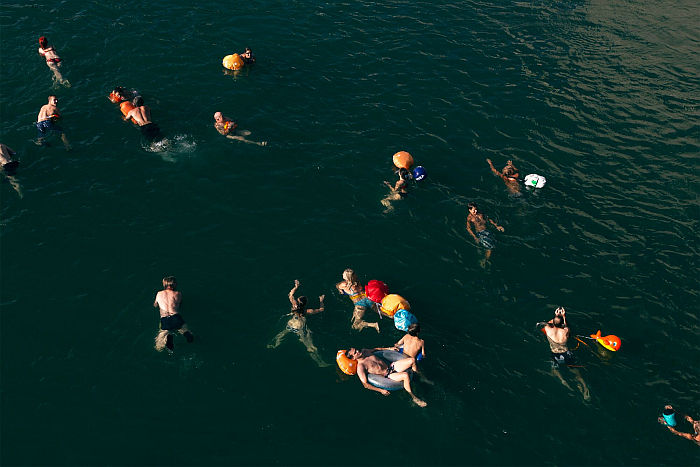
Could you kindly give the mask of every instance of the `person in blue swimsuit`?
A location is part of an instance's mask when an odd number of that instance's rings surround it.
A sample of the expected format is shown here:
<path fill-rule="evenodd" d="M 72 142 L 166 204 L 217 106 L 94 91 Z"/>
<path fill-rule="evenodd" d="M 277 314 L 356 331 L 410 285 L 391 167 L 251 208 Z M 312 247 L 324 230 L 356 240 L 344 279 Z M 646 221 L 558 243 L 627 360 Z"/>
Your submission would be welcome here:
<path fill-rule="evenodd" d="M 468 205 L 468 212 L 469 212 L 466 223 L 466 228 L 469 233 L 474 239 L 477 244 L 481 244 L 486 250 L 485 256 L 481 266 L 484 266 L 486 261 L 490 258 L 491 251 L 495 246 L 495 240 L 489 230 L 486 229 L 487 221 L 493 225 L 500 232 L 504 232 L 504 228 L 481 212 L 475 202 L 470 202 Z M 472 223 L 473 224 L 475 232 L 471 228 Z"/>
<path fill-rule="evenodd" d="M 306 296 L 294 297 L 300 285 L 300 281 L 296 280 L 294 286 L 289 292 L 288 297 L 292 306 L 291 311 L 288 316 L 291 316 L 286 325 L 285 329 L 276 335 L 272 342 L 266 347 L 273 349 L 279 346 L 282 340 L 287 334 L 292 333 L 297 334 L 314 361 L 322 368 L 330 365 L 323 361 L 318 353 L 318 349 L 313 343 L 311 337 L 311 332 L 308 328 L 306 322 L 306 315 L 315 314 L 324 311 L 324 303 L 325 295 L 319 296 L 320 306 L 316 309 L 307 309 L 308 300 Z"/>
<path fill-rule="evenodd" d="M 364 294 L 364 288 L 360 283 L 356 275 L 353 270 L 348 268 L 344 271 L 342 276 L 343 280 L 335 285 L 337 289 L 342 295 L 348 295 L 354 305 L 352 321 L 352 329 L 361 330 L 368 327 L 373 327 L 379 334 L 379 323 L 372 323 L 364 321 L 365 312 L 375 308 L 376 304 Z"/>

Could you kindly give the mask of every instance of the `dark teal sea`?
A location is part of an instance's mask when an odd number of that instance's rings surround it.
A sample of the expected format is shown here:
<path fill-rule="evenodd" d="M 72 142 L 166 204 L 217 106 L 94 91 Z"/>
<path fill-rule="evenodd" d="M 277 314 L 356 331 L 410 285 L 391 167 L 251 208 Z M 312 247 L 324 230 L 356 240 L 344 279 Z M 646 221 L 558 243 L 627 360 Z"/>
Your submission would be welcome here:
<path fill-rule="evenodd" d="M 0 465 L 204 465 L 699 465 L 700 449 L 656 423 L 664 403 L 700 419 L 699 197 L 700 11 L 696 1 L 409 1 L 359 2 L 276 1 L 192 3 L 184 0 L 7 2 L 0 9 L 0 141 L 17 150 L 22 163 L 14 183 L 0 174 L 0 274 Z M 429 406 L 419 409 L 403 391 L 383 398 L 331 367 L 319 368 L 293 335 L 272 351 L 266 346 L 285 325 L 288 292 L 296 278 L 315 306 L 317 295 L 326 294 L 326 311 L 308 319 L 315 346 L 330 364 L 339 348 L 389 346 L 402 335 L 387 318 L 380 321 L 381 333 L 350 329 L 351 303 L 333 288 L 349 266 L 364 280 L 379 279 L 408 300 L 421 323 L 428 356 L 421 368 L 433 385 L 416 380 L 413 389 Z M 535 323 L 550 318 L 555 307 L 565 305 L 574 334 L 616 334 L 623 340 L 619 353 L 605 353 L 592 340 L 575 351 L 592 398 L 585 402 L 570 371 L 562 371 L 570 391 L 552 374 L 547 343 Z M 173 356 L 153 350 L 159 315 L 152 305 L 163 275 L 176 275 L 184 297 L 182 314 L 197 337 L 193 345 L 177 338 Z M 105 97 L 117 84 L 140 91 L 170 144 L 154 151 Z M 380 202 L 395 179 L 390 156 L 408 150 L 429 175 L 387 214 Z M 36 115 L 50 93 L 59 96 L 63 127 L 74 150 L 34 145 Z M 466 205 L 473 200 L 504 229 L 488 263 L 465 229 Z M 499 168 L 510 158 L 523 174 L 538 173 L 549 180 L 544 189 L 513 194 L 488 170 L 487 157 Z M 263 147 L 225 139 L 212 126 L 215 110 L 235 118 Z M 56 85 L 36 47 L 42 34 L 58 49 L 70 88 Z M 259 63 L 234 76 L 223 72 L 221 58 L 247 46 L 255 51 Z"/>

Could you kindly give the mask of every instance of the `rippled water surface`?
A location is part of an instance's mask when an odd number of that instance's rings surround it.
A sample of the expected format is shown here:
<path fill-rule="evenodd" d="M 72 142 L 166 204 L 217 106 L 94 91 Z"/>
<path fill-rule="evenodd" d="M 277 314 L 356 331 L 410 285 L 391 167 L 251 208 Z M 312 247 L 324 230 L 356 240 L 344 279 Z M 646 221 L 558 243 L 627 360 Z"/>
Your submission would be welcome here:
<path fill-rule="evenodd" d="M 693 465 L 700 461 L 697 447 L 667 432 L 655 420 L 665 402 L 700 418 L 698 259 L 699 38 L 696 1 L 437 2 L 224 2 L 193 5 L 179 0 L 123 3 L 67 0 L 60 2 L 4 3 L 0 15 L 0 102 L 2 141 L 20 152 L 19 195 L 4 176 L 1 187 L 2 319 L 2 464 L 76 465 L 367 464 Z M 308 319 L 321 356 L 332 364 L 337 349 L 392 345 L 402 334 L 383 319 L 380 332 L 350 330 L 351 303 L 333 289 L 344 267 L 353 267 L 363 280 L 380 279 L 409 300 L 422 324 L 428 355 L 422 369 L 433 385 L 415 380 L 414 390 L 429 406 L 418 409 L 404 392 L 382 398 L 330 367 L 319 369 L 293 335 L 272 351 L 265 347 L 284 326 L 289 288 L 296 278 L 315 307 L 317 295 L 326 294 L 326 311 Z M 620 353 L 604 354 L 590 341 L 576 350 L 592 399 L 584 401 L 570 372 L 562 372 L 572 391 L 551 374 L 548 347 L 535 325 L 565 305 L 575 334 L 616 334 L 623 339 Z M 197 337 L 192 346 L 179 339 L 172 357 L 152 350 L 158 323 L 151 301 L 164 274 L 177 275 L 184 298 L 182 313 Z M 170 142 L 166 148 L 150 148 L 104 97 L 116 85 L 139 89 Z M 395 180 L 390 156 L 407 149 L 429 176 L 387 214 L 379 202 L 388 192 L 382 180 Z M 34 145 L 36 114 L 50 93 L 58 95 L 71 151 Z M 464 228 L 467 202 L 474 201 L 505 229 L 488 264 Z M 538 173 L 549 179 L 545 189 L 513 194 L 488 170 L 487 157 L 499 168 L 510 158 L 523 174 Z M 63 72 L 72 87 L 56 86 L 36 49 L 38 36 L 47 35 L 64 60 Z M 263 147 L 224 139 L 211 127 L 217 110 L 238 120 Z M 259 63 L 235 76 L 223 73 L 220 58 L 246 46 L 254 49 Z"/>

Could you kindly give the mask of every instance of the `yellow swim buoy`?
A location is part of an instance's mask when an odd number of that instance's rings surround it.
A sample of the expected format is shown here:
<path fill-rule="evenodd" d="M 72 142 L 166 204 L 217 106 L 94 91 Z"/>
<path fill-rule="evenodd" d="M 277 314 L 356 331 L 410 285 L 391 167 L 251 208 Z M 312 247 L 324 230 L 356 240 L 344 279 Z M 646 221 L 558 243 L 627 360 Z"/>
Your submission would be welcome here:
<path fill-rule="evenodd" d="M 239 70 L 244 66 L 244 62 L 240 55 L 236 53 L 225 56 L 222 61 L 223 67 L 232 70 Z"/>
<path fill-rule="evenodd" d="M 383 313 L 387 316 L 393 318 L 397 311 L 402 309 L 406 310 L 410 310 L 410 303 L 401 296 L 397 294 L 390 294 L 385 296 L 382 300 L 380 310 Z"/>
<path fill-rule="evenodd" d="M 398 168 L 403 168 L 409 170 L 414 162 L 412 157 L 409 152 L 404 151 L 400 151 L 393 155 L 393 161 L 394 165 Z"/>

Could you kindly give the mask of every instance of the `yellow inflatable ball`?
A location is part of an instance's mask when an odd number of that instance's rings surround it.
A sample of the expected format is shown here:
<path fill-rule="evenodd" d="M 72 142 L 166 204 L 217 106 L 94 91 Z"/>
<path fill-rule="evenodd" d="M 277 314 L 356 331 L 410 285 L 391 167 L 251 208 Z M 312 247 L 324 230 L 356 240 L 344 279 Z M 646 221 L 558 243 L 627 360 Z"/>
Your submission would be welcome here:
<path fill-rule="evenodd" d="M 387 316 L 393 318 L 397 311 L 401 309 L 410 310 L 410 305 L 406 299 L 401 296 L 397 294 L 390 294 L 385 296 L 381 303 L 380 311 Z"/>
<path fill-rule="evenodd" d="M 237 53 L 233 53 L 235 54 L 225 56 L 222 61 L 223 67 L 230 70 L 240 70 L 244 66 L 244 62 L 242 58 Z"/>
<path fill-rule="evenodd" d="M 393 161 L 394 165 L 398 168 L 403 168 L 409 170 L 414 162 L 412 157 L 409 152 L 404 151 L 400 151 L 393 155 Z"/>

